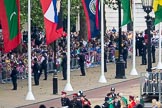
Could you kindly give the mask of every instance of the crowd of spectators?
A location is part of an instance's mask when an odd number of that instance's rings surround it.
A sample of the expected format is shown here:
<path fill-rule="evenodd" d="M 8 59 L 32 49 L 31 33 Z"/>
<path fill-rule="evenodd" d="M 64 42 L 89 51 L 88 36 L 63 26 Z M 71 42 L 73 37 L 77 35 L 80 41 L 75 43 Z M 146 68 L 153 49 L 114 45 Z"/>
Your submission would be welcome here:
<path fill-rule="evenodd" d="M 101 44 L 100 39 L 92 39 L 88 42 L 80 37 L 79 37 L 77 32 L 73 32 L 75 33 L 71 33 L 71 43 L 70 47 L 71 51 L 70 50 L 71 58 L 71 69 L 74 69 L 79 68 L 77 56 L 80 52 L 84 53 L 86 60 L 86 66 L 88 67 L 92 67 L 96 65 L 99 65 L 101 61 Z M 17 49 L 12 51 L 9 53 L 4 53 L 1 49 L 0 70 L 0 78 L 2 82 L 3 83 L 8 80 L 13 65 L 16 65 L 19 72 L 19 78 L 24 80 L 27 76 L 27 49 L 27 31 L 23 31 L 23 38 L 21 50 L 21 53 L 18 52 Z M 37 28 L 36 30 L 32 30 L 31 39 L 32 47 L 31 52 L 32 50 L 32 61 L 36 58 L 38 59 L 38 63 L 40 63 L 43 54 L 47 54 L 48 62 L 50 63 L 54 63 L 54 49 L 52 45 L 47 46 L 44 32 L 40 31 Z M 108 55 L 107 62 L 115 62 L 115 60 L 117 56 L 118 36 L 117 32 L 116 32 L 115 28 L 107 31 L 104 38 L 105 42 L 104 48 Z M 66 37 L 62 37 L 57 41 L 56 50 L 56 61 L 57 71 L 61 73 L 61 65 L 60 67 L 61 61 L 61 55 L 63 52 L 67 52 L 67 44 Z M 129 46 L 131 43 L 131 32 L 123 32 L 122 34 L 123 40 L 123 44 L 127 44 Z M 3 43 L 3 41 L 2 36 L 1 34 L 1 39 Z"/>

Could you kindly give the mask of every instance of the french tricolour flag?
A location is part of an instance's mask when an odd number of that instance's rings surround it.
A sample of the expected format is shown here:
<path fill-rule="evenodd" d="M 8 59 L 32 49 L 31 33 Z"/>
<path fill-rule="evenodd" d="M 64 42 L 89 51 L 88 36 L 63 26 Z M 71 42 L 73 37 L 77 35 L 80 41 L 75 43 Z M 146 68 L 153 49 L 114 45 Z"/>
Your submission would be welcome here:
<path fill-rule="evenodd" d="M 44 16 L 44 22 L 46 33 L 46 41 L 47 45 L 51 43 L 61 37 L 63 33 L 62 21 L 60 20 L 62 19 L 61 16 L 62 16 L 61 13 L 63 11 L 59 11 L 61 10 L 60 5 L 60 1 L 62 0 L 56 1 L 58 0 L 41 0 L 42 9 Z"/>

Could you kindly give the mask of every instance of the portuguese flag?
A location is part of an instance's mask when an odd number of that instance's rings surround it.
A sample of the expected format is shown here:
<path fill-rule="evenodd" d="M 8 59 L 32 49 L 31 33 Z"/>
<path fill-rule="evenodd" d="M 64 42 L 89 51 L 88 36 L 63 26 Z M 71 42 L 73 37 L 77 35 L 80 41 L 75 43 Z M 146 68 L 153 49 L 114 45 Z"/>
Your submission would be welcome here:
<path fill-rule="evenodd" d="M 155 13 L 155 22 L 154 23 L 155 25 L 161 22 L 162 22 L 162 0 L 154 0 L 153 8 Z"/>
<path fill-rule="evenodd" d="M 4 52 L 9 52 L 15 48 L 19 45 L 21 41 L 20 24 L 20 4 L 19 0 L 0 0 L 0 20 L 2 28 L 2 32 L 4 43 Z"/>

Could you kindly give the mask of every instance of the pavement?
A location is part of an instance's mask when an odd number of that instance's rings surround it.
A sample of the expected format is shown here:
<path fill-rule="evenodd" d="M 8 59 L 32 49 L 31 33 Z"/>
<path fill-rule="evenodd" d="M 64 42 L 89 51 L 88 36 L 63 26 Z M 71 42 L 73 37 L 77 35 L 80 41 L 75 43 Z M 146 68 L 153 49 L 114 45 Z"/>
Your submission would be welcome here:
<path fill-rule="evenodd" d="M 45 101 L 59 98 L 61 95 L 61 91 L 63 91 L 67 82 L 68 81 L 62 80 L 62 73 L 58 73 L 58 94 L 53 94 L 53 75 L 51 74 L 48 75 L 48 80 L 43 80 L 43 74 L 40 80 L 40 85 L 38 86 L 32 86 L 32 92 L 36 100 L 32 101 L 25 100 L 26 96 L 28 92 L 28 82 L 26 79 L 22 80 L 18 80 L 18 90 L 15 91 L 11 90 L 12 86 L 12 83 L 0 84 L 0 108 L 22 108 L 27 105 L 43 102 Z M 130 75 L 130 74 L 132 67 L 132 58 L 128 58 L 128 67 L 125 71 L 125 73 L 126 79 L 115 79 L 116 69 L 116 64 L 112 63 L 107 63 L 107 68 L 108 72 L 105 73 L 105 78 L 106 76 L 107 83 L 99 83 L 99 79 L 101 74 L 101 70 L 100 66 L 95 67 L 86 69 L 86 76 L 80 76 L 80 70 L 75 70 L 70 73 L 71 75 L 70 82 L 72 86 L 73 90 L 74 91 L 68 92 L 67 91 L 68 95 L 75 93 L 76 93 L 80 90 L 87 92 L 86 91 L 106 86 L 113 86 L 113 84 L 117 84 L 122 82 L 140 78 L 139 77 L 141 72 L 146 72 L 147 65 L 140 65 L 141 63 L 141 57 L 136 56 L 136 69 L 138 73 L 138 75 Z M 132 84 L 134 86 L 130 86 L 126 85 L 115 91 L 120 92 L 121 92 L 127 96 L 131 95 L 138 96 L 140 95 L 140 89 L 139 84 L 140 86 L 140 81 Z M 103 96 L 101 97 L 94 97 L 88 98 L 91 100 L 92 106 L 98 104 L 102 105 L 104 97 Z M 153 66 L 157 66 L 157 63 L 154 63 Z M 109 87 L 106 92 L 109 92 Z M 34 84 L 33 79 L 32 80 L 32 84 Z"/>

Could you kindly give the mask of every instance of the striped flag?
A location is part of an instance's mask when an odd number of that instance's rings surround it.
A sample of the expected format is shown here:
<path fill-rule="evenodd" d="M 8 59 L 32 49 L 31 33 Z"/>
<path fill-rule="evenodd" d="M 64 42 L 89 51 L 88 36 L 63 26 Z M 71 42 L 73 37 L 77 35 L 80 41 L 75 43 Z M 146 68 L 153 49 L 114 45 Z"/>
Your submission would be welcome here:
<path fill-rule="evenodd" d="M 63 28 L 61 22 L 62 24 L 61 17 L 60 8 L 60 4 L 61 0 L 41 0 L 42 9 L 44 16 L 44 21 L 46 33 L 46 43 L 49 44 L 61 37 L 63 34 Z"/>
<path fill-rule="evenodd" d="M 94 38 L 100 35 L 100 29 L 99 25 L 100 27 L 100 22 L 99 20 L 100 16 L 99 7 L 99 0 L 82 0 L 82 4 L 84 9 L 84 14 L 85 12 L 87 26 L 88 32 L 88 40 L 91 40 L 89 39 Z"/>

